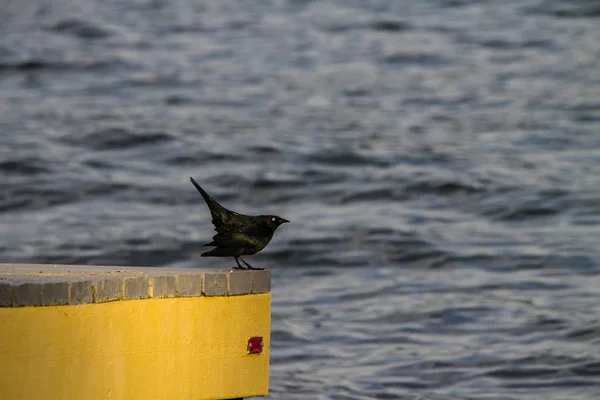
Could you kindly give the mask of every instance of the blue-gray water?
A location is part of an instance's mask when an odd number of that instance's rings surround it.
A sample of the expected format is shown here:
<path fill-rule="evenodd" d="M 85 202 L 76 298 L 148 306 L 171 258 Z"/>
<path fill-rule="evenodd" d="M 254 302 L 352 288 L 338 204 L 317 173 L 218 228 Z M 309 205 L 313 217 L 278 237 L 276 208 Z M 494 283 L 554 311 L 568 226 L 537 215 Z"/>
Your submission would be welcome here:
<path fill-rule="evenodd" d="M 600 7 L 597 1 L 537 0 L 289 1 L 81 0 L 3 0 L 0 9 L 0 262 L 22 262 L 231 267 L 234 260 L 199 258 L 200 246 L 213 235 L 206 206 L 188 179 L 193 176 L 225 206 L 243 213 L 274 213 L 290 219 L 263 253 L 246 259 L 255 265 L 273 269 L 271 399 L 600 399 Z"/>

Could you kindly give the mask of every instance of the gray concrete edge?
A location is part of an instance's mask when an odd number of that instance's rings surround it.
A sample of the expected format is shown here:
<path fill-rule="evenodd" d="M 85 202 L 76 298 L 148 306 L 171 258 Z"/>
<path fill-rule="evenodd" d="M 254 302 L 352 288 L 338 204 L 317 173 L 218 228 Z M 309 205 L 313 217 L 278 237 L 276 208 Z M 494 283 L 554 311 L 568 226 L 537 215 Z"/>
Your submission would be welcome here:
<path fill-rule="evenodd" d="M 214 296 L 232 296 L 268 293 L 271 289 L 271 274 L 270 270 L 232 271 L 220 271 L 186 268 L 97 266 L 40 264 L 0 264 L 0 307 L 75 305 L 140 299 Z"/>

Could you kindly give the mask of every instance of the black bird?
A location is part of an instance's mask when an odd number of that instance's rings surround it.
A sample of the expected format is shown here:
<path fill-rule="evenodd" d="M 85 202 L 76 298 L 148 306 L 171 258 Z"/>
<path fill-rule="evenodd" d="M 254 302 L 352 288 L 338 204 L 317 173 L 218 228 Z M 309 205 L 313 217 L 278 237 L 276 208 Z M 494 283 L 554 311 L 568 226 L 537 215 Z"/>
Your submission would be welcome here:
<path fill-rule="evenodd" d="M 289 221 L 274 215 L 266 215 L 250 216 L 237 213 L 226 209 L 213 199 L 194 179 L 190 177 L 192 183 L 203 197 L 207 204 L 212 216 L 212 222 L 217 232 L 213 237 L 213 241 L 203 246 L 216 246 L 211 250 L 200 255 L 204 257 L 234 257 L 239 269 L 245 269 L 240 264 L 240 260 L 250 269 L 256 269 L 246 262 L 241 255 L 252 255 L 262 250 L 270 241 L 275 231 L 280 225 Z"/>

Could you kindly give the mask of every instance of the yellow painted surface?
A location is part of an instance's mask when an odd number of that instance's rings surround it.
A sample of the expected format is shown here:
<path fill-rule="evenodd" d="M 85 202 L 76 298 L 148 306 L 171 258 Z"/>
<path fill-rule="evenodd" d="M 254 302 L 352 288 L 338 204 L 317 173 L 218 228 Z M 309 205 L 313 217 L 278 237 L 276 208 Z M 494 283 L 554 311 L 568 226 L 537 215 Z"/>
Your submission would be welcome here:
<path fill-rule="evenodd" d="M 154 399 L 183 400 L 220 399 L 265 395 L 268 391 L 268 377 L 270 346 L 270 293 L 229 297 L 203 297 L 135 300 L 73 306 L 63 306 L 0 308 L 0 399 L 21 400 L 45 399 L 68 400 Z M 264 348 L 261 355 L 249 355 L 246 351 L 249 336 L 264 336 Z"/>

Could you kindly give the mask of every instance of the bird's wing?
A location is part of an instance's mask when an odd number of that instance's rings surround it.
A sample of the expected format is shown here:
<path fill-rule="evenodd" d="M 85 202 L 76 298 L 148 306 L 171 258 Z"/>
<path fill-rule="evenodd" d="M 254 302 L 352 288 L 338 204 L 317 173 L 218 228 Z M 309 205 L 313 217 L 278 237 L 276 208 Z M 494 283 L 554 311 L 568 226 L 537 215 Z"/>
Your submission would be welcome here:
<path fill-rule="evenodd" d="M 241 227 L 243 224 L 242 219 L 238 218 L 241 214 L 228 210 L 222 206 L 207 193 L 194 179 L 190 177 L 192 183 L 201 194 L 208 206 L 212 217 L 212 222 L 215 227 L 215 230 L 219 233 L 223 233 Z"/>
<path fill-rule="evenodd" d="M 221 210 L 217 210 L 211 209 L 212 221 L 216 231 L 220 234 L 224 234 L 233 231 L 240 228 L 244 226 L 243 220 L 235 217 L 241 216 L 240 214 L 230 211 L 226 209 L 222 208 Z"/>
<path fill-rule="evenodd" d="M 213 236 L 213 241 L 210 245 L 228 248 L 242 248 L 255 244 L 252 238 L 242 233 L 229 231 L 218 233 Z"/>

